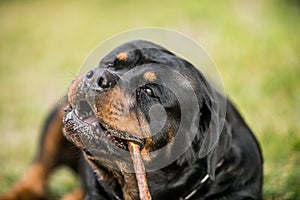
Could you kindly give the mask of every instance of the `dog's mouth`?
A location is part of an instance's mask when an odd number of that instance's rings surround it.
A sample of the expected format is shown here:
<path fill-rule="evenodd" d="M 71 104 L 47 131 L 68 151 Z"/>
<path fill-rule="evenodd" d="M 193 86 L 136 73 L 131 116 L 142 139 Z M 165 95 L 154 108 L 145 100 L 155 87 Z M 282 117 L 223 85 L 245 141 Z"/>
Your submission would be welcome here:
<path fill-rule="evenodd" d="M 96 139 L 99 138 L 105 138 L 110 142 L 116 146 L 124 150 L 129 151 L 128 142 L 133 142 L 138 145 L 140 149 L 143 149 L 145 143 L 143 139 L 135 137 L 132 134 L 121 131 L 114 129 L 108 124 L 103 123 L 96 115 L 92 107 L 89 102 L 85 100 L 81 100 L 74 107 L 70 105 L 65 111 L 64 124 L 69 123 L 74 123 L 71 127 L 75 127 L 74 130 L 64 131 L 68 138 L 68 134 L 77 134 L 79 137 L 88 135 L 88 136 Z"/>
<path fill-rule="evenodd" d="M 100 123 L 101 119 L 98 118 L 88 101 L 82 99 L 75 108 L 69 107 L 65 109 L 65 116 L 63 120 L 64 128 L 64 133 L 67 138 L 76 145 L 84 151 L 88 156 L 92 155 L 94 148 L 99 149 L 103 149 L 98 146 L 94 147 L 90 146 L 90 147 L 85 144 L 95 144 L 95 142 L 90 143 L 86 143 L 81 140 L 84 138 L 92 138 L 92 140 L 105 140 L 109 142 L 123 150 L 129 151 L 132 159 L 134 172 L 136 172 L 136 176 L 139 192 L 141 199 L 152 199 L 149 191 L 148 186 L 145 169 L 141 153 L 145 143 L 142 139 L 135 137 L 128 133 L 113 129 L 112 130 L 108 124 Z M 125 165 L 116 162 L 119 168 L 125 167 Z M 108 152 L 109 156 L 112 154 Z M 110 163 L 111 161 L 107 162 Z"/>

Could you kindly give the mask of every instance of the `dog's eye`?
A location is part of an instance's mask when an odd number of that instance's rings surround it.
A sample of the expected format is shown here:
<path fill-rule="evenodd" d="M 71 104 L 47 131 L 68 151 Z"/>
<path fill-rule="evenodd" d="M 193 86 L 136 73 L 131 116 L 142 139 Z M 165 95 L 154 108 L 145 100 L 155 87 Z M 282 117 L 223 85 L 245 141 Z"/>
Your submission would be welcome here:
<path fill-rule="evenodd" d="M 149 97 L 153 97 L 157 98 L 155 95 L 153 90 L 147 86 L 142 86 L 144 87 L 140 87 L 137 91 L 137 95 L 140 96 L 142 94 L 147 95 Z"/>
<path fill-rule="evenodd" d="M 149 96 L 152 97 L 153 95 L 153 91 L 149 88 L 144 88 L 144 92 Z"/>

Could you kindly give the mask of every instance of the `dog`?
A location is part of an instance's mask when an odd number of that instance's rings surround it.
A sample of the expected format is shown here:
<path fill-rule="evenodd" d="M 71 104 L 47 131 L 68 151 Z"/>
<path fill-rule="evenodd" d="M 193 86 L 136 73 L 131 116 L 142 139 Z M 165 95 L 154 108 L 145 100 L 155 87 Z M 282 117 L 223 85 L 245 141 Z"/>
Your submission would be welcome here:
<path fill-rule="evenodd" d="M 262 199 L 263 161 L 260 147 L 252 132 L 231 102 L 214 88 L 204 76 L 192 64 L 161 46 L 148 41 L 134 40 L 120 45 L 105 56 L 100 62 L 98 66 L 79 76 L 71 83 L 67 96 L 50 114 L 43 129 L 38 153 L 33 163 L 25 175 L 10 191 L 3 195 L 0 199 L 47 199 L 47 183 L 50 175 L 58 166 L 67 165 L 81 177 L 82 189 L 78 189 L 67 195 L 64 199 L 119 199 L 132 200 L 139 199 L 139 193 L 137 180 L 128 148 L 128 142 L 132 142 L 138 145 L 144 163 L 149 191 L 153 199 L 178 199 L 182 200 L 207 199 Z M 222 116 L 222 105 L 226 111 Z"/>

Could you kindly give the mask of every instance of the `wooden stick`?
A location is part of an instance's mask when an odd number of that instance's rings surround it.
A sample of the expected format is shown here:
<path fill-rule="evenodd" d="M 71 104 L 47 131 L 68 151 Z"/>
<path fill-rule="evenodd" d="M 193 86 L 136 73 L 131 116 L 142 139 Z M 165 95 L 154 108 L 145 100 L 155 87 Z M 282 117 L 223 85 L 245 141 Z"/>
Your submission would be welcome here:
<path fill-rule="evenodd" d="M 131 156 L 133 163 L 137 181 L 139 190 L 139 195 L 141 200 L 151 200 L 151 197 L 148 186 L 146 175 L 144 164 L 142 159 L 140 149 L 139 151 L 139 146 L 133 142 L 128 142 L 128 147 L 131 154 Z"/>

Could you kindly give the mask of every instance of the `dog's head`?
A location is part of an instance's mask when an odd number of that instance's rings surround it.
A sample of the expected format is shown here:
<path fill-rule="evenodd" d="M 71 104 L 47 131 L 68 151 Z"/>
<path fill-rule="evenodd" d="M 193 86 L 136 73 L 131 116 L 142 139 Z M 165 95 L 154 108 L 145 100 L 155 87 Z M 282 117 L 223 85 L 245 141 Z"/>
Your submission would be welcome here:
<path fill-rule="evenodd" d="M 215 142 L 212 140 L 214 132 L 209 130 L 214 120 L 212 91 L 208 83 L 203 76 L 193 65 L 162 47 L 147 41 L 131 41 L 118 47 L 103 58 L 97 67 L 93 68 L 73 81 L 69 89 L 68 98 L 70 106 L 66 110 L 64 121 L 64 133 L 69 140 L 82 149 L 89 159 L 97 162 L 115 166 L 115 162 L 129 162 L 124 153 L 128 151 L 128 141 L 138 144 L 145 162 L 149 164 L 162 154 L 164 160 L 170 158 L 176 152 L 180 152 L 173 161 L 182 162 L 191 157 L 201 158 L 208 153 Z M 194 156 L 190 156 L 186 148 L 192 145 L 192 154 L 198 153 Z"/>

